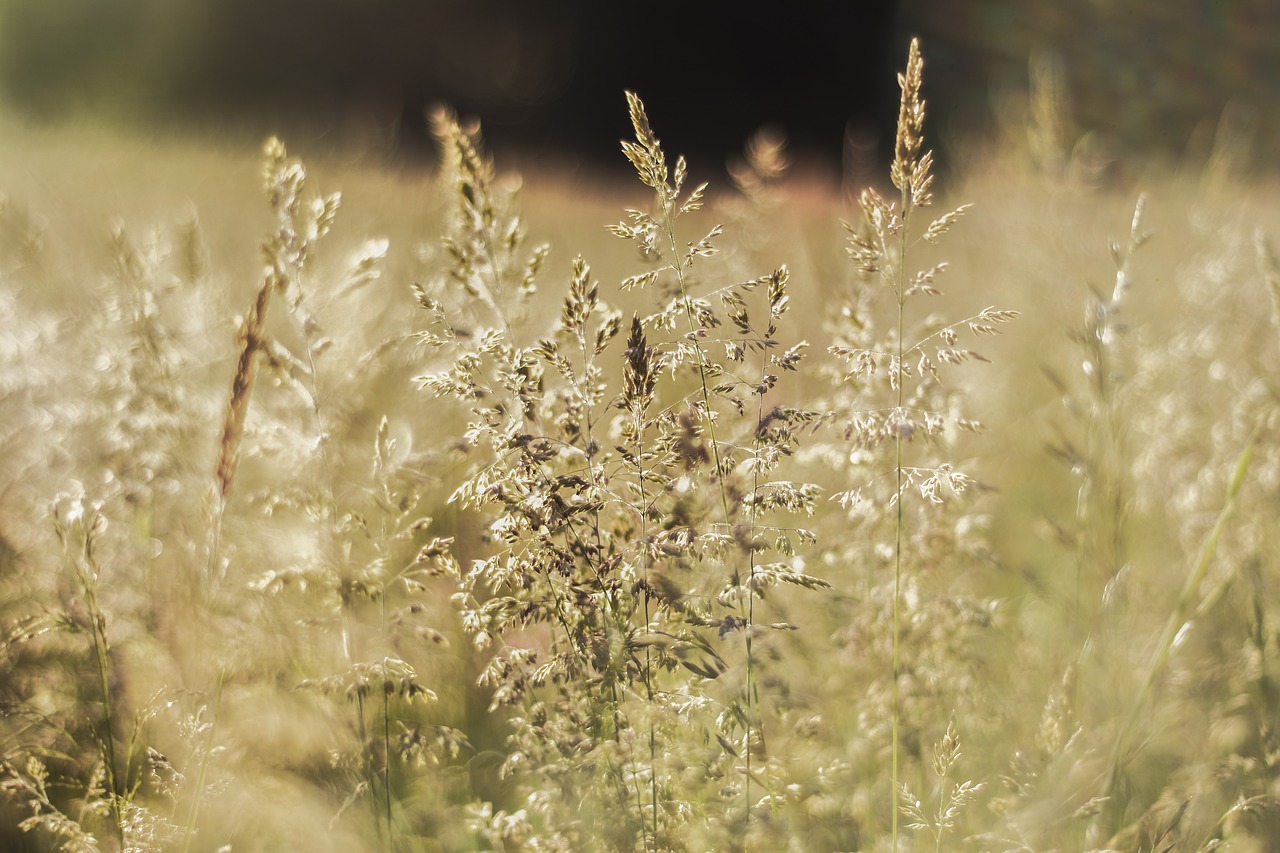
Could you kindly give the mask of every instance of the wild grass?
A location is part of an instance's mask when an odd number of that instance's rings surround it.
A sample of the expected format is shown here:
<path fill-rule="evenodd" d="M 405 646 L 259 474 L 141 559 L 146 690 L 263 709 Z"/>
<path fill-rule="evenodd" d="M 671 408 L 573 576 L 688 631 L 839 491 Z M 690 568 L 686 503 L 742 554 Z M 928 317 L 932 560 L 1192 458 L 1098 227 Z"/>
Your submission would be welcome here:
<path fill-rule="evenodd" d="M 892 167 L 848 202 L 789 183 L 785 141 L 767 132 L 752 138 L 725 189 L 710 164 L 688 163 L 660 142 L 662 107 L 619 93 L 631 131 L 621 150 L 639 182 L 623 199 L 531 175 L 526 186 L 488 159 L 479 126 L 442 109 L 430 117 L 443 157 L 435 174 L 379 174 L 318 157 L 308 167 L 271 139 L 257 163 L 200 148 L 149 149 L 135 169 L 94 186 L 86 153 L 51 131 L 8 126 L 0 181 L 0 431 L 0 848 L 18 850 L 396 850 L 1194 851 L 1279 849 L 1276 559 L 1280 472 L 1280 281 L 1266 199 L 1215 168 L 1106 187 L 1103 170 L 1075 168 L 1049 69 L 1039 75 L 1031 147 L 1009 146 L 936 178 L 926 119 L 927 66 L 913 42 L 904 69 Z M 93 140 L 126 162 L 130 142 Z"/>

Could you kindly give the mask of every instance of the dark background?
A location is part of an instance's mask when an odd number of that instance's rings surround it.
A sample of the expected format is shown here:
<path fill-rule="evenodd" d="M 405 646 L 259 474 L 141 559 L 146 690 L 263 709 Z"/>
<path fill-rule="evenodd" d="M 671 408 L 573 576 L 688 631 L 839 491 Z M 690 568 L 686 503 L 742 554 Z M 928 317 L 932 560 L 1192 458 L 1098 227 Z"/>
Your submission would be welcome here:
<path fill-rule="evenodd" d="M 0 0 L 0 92 L 26 114 L 53 119 L 87 111 L 137 123 L 173 125 L 258 136 L 267 132 L 309 133 L 341 143 L 372 140 L 400 157 L 426 156 L 430 146 L 423 112 L 441 101 L 482 120 L 492 147 L 560 159 L 615 161 L 618 138 L 629 133 L 623 90 L 634 89 L 645 99 L 659 133 L 673 150 L 721 159 L 762 124 L 785 128 L 799 151 L 838 159 L 845 126 L 851 119 L 875 126 L 891 120 L 896 108 L 893 69 L 907 41 L 894 37 L 895 4 L 849 2 L 748 6 L 737 3 L 585 0 L 215 0 L 199 3 L 168 0 Z"/>
<path fill-rule="evenodd" d="M 442 101 L 482 120 L 491 146 L 501 154 L 616 167 L 618 138 L 628 134 L 623 89 L 640 92 L 667 149 L 722 163 L 758 127 L 771 123 L 789 134 L 795 152 L 822 168 L 838 169 L 847 131 L 880 160 L 890 155 L 897 94 L 895 79 L 911 35 L 922 36 L 927 64 L 925 78 L 934 142 L 996 134 L 1026 102 L 1029 56 L 1049 57 L 1063 72 L 1071 135 L 1091 130 L 1127 157 L 1177 156 L 1212 134 L 1226 108 L 1263 163 L 1271 164 L 1280 94 L 1280 26 L 1274 0 L 929 0 L 763 3 L 579 0 L 0 0 L 0 94 L 11 108 L 45 121 L 89 114 L 123 124 L 217 134 L 254 144 L 269 132 L 299 135 L 382 156 L 415 161 L 431 155 L 423 111 Z"/>

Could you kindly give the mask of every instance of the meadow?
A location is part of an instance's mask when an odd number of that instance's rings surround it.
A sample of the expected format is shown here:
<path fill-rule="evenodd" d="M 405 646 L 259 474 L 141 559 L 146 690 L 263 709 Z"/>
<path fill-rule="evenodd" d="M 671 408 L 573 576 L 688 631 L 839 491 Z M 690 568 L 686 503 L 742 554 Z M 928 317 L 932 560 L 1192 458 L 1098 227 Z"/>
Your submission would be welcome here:
<path fill-rule="evenodd" d="M 1003 137 L 934 154 L 915 45 L 898 80 L 903 96 L 890 171 L 841 190 L 791 180 L 784 140 L 761 132 L 730 165 L 688 162 L 662 145 L 662 107 L 618 93 L 635 135 L 623 142 L 616 184 L 593 185 L 571 172 L 512 173 L 488 157 L 478 125 L 442 109 L 430 116 L 441 158 L 431 171 L 291 152 L 276 138 L 256 150 L 3 119 L 0 132 L 0 849 L 18 851 L 1145 851 L 1280 851 L 1280 259 L 1276 184 L 1225 129 L 1205 157 L 1158 164 L 1100 159 L 1043 89 Z"/>

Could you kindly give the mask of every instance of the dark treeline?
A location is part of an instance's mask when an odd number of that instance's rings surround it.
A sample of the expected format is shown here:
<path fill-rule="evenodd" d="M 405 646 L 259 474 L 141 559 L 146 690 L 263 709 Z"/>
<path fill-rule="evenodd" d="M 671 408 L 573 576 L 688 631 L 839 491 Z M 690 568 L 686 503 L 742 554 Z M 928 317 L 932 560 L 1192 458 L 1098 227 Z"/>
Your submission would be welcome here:
<path fill-rule="evenodd" d="M 911 35 L 922 35 L 932 72 L 926 90 L 938 142 L 1019 125 L 1028 114 L 1029 58 L 1056 72 L 1064 147 L 1090 131 L 1118 154 L 1141 158 L 1212 148 L 1221 125 L 1264 154 L 1280 140 L 1271 107 L 1280 97 L 1280 17 L 1271 0 L 1100 0 L 1088 3 L 1012 3 L 1007 0 L 879 0 L 761 6 L 715 0 L 626 4 L 573 0 L 218 0 L 176 3 L 171 0 L 0 0 L 0 94 L 27 114 L 56 118 L 87 111 L 115 120 L 206 128 L 257 136 L 270 132 L 313 135 L 344 145 L 354 142 L 406 158 L 424 157 L 432 149 L 423 112 L 439 102 L 482 119 L 493 150 L 614 164 L 617 139 L 629 133 L 622 90 L 639 91 L 670 150 L 718 164 L 761 125 L 772 124 L 789 134 L 794 148 L 838 168 L 847 129 L 852 130 L 864 156 L 884 160 L 893 146 L 882 130 L 897 118 L 893 65 Z"/>
<path fill-rule="evenodd" d="M 1116 155 L 1133 161 L 1191 156 L 1193 161 L 1224 154 L 1259 169 L 1275 169 L 1280 148 L 1280 126 L 1274 106 L 1280 101 L 1280 7 L 1272 0 L 1096 0 L 1074 3 L 997 0 L 907 0 L 902 25 L 922 36 L 933 71 L 931 93 L 934 117 L 953 126 L 988 128 L 1002 119 L 1020 122 L 1026 117 L 1028 84 L 1037 77 L 1043 88 L 1053 88 L 1063 110 L 1061 131 L 1068 146 L 1087 133 Z"/>
<path fill-rule="evenodd" d="M 0 83 L 8 100 L 26 112 L 53 117 L 84 110 L 146 122 L 163 121 L 249 130 L 304 129 L 343 140 L 352 135 L 376 138 L 403 155 L 415 156 L 429 147 L 424 110 L 442 101 L 483 120 L 492 147 L 578 158 L 616 158 L 617 139 L 629 132 L 623 89 L 635 89 L 649 103 L 655 122 L 674 150 L 721 160 L 759 126 L 772 123 L 787 131 L 796 146 L 838 161 L 846 123 L 891 127 L 896 101 L 891 58 L 901 53 L 891 34 L 892 4 L 816 3 L 757 11 L 743 4 L 722 2 L 616 4 L 585 0 L 236 0 L 177 4 L 167 0 L 61 0 L 57 3 L 0 0 Z"/>

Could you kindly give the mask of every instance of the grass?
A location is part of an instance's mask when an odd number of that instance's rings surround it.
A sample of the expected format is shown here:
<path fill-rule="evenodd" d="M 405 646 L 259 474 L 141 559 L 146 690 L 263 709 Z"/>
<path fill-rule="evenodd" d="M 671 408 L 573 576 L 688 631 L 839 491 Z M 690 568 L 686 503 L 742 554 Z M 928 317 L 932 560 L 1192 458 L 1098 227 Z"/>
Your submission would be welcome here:
<path fill-rule="evenodd" d="M 754 137 L 723 188 L 713 172 L 662 148 L 660 110 L 621 92 L 634 134 L 621 147 L 639 183 L 623 198 L 534 173 L 524 186 L 488 159 L 479 127 L 443 110 L 430 117 L 443 155 L 436 172 L 389 174 L 318 155 L 304 164 L 271 139 L 259 160 L 181 143 L 143 151 L 135 141 L 9 125 L 0 170 L 0 477 L 1 847 L 16 850 L 406 850 L 1189 851 L 1278 849 L 1275 542 L 1280 300 L 1264 178 L 1246 185 L 1219 164 L 1110 185 L 1096 163 L 1073 164 L 1058 101 L 1041 96 L 1031 115 L 1035 141 L 970 151 L 936 188 L 924 100 L 928 71 L 914 42 L 903 70 L 894 162 L 884 181 L 846 200 L 790 184 L 785 146 L 774 134 Z"/>

